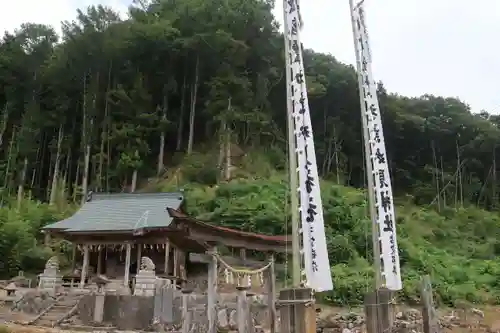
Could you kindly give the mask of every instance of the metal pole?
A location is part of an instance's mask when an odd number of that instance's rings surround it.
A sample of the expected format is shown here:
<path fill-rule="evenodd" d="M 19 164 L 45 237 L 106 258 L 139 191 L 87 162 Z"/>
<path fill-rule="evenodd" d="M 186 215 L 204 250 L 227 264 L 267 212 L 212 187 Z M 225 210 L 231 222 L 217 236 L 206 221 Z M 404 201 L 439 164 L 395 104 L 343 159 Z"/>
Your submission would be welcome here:
<path fill-rule="evenodd" d="M 358 41 L 356 37 L 356 22 L 354 16 L 354 0 L 349 0 L 353 36 L 356 59 L 356 65 L 358 77 L 358 85 L 360 98 L 361 114 L 365 155 L 365 165 L 367 176 L 368 198 L 368 202 L 370 210 L 370 216 L 372 223 L 372 235 L 375 276 L 375 288 L 378 290 L 381 286 L 381 269 L 378 225 L 376 220 L 376 216 L 374 192 L 373 171 L 370 157 L 371 153 L 369 138 L 369 133 L 366 116 L 366 108 L 363 91 L 361 57 L 360 57 Z"/>
<path fill-rule="evenodd" d="M 284 32 L 285 56 L 286 87 L 287 109 L 288 146 L 289 154 L 289 173 L 291 216 L 292 232 L 292 281 L 293 287 L 300 287 L 301 273 L 300 265 L 301 261 L 300 252 L 300 246 L 299 223 L 298 210 L 299 206 L 298 199 L 298 185 L 295 135 L 294 132 L 294 121 L 292 111 L 292 101 L 290 87 L 291 79 L 289 67 L 289 43 L 288 38 L 289 28 L 287 22 L 287 1 L 285 0 L 283 2 Z"/>

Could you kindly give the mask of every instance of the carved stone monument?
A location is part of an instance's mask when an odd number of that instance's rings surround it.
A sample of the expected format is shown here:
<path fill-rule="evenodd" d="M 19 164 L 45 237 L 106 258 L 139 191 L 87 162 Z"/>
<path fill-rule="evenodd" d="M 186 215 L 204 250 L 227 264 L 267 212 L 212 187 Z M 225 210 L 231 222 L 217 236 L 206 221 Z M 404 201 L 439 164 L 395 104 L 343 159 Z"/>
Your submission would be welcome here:
<path fill-rule="evenodd" d="M 50 258 L 47 262 L 45 266 L 44 272 L 39 276 L 39 283 L 38 287 L 40 290 L 49 291 L 55 292 L 57 287 L 61 285 L 62 281 L 61 277 L 59 274 L 59 259 L 55 256 Z"/>
<path fill-rule="evenodd" d="M 155 296 L 156 283 L 155 266 L 152 260 L 148 257 L 142 257 L 141 260 L 139 272 L 137 273 L 136 278 L 134 290 L 134 295 L 143 296 Z"/>

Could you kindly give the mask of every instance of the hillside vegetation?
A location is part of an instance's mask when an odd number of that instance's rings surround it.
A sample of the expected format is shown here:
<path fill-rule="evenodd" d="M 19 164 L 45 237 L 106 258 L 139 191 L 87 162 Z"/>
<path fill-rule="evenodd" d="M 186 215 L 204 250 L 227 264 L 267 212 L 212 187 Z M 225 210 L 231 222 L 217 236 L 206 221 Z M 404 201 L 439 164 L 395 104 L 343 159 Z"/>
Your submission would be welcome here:
<path fill-rule="evenodd" d="M 450 305 L 458 301 L 481 303 L 497 303 L 500 299 L 500 286 L 498 280 L 500 272 L 500 260 L 496 259 L 500 252 L 500 240 L 497 235 L 500 228 L 500 216 L 471 206 L 466 208 L 447 208 L 438 213 L 434 207 L 420 207 L 415 205 L 411 197 L 397 199 L 397 220 L 401 262 L 404 279 L 404 290 L 401 296 L 409 303 L 418 299 L 419 278 L 425 274 L 431 274 L 440 304 Z M 198 163 L 188 159 L 174 170 L 170 178 L 150 183 L 148 190 L 169 191 L 180 188 L 184 190 L 187 199 L 184 209 L 191 215 L 213 223 L 249 231 L 257 231 L 268 234 L 282 234 L 290 230 L 289 208 L 285 199 L 289 192 L 286 173 L 275 171 L 261 154 L 249 154 L 241 164 L 242 168 L 235 171 L 236 176 L 232 181 L 216 184 L 209 180 L 217 175 L 217 171 L 206 168 L 204 163 Z M 336 291 L 321 296 L 327 301 L 339 304 L 354 304 L 361 302 L 366 291 L 373 286 L 371 227 L 368 217 L 367 196 L 365 191 L 339 185 L 334 180 L 324 180 L 321 185 L 328 247 Z M 209 161 L 210 156 L 197 155 L 195 161 Z M 263 173 L 256 173 L 248 170 L 268 170 Z"/>
<path fill-rule="evenodd" d="M 274 0 L 175 0 L 142 0 L 131 6 L 127 18 L 121 18 L 113 9 L 100 6 L 82 9 L 62 25 L 62 36 L 57 36 L 53 27 L 28 22 L 15 31 L 4 33 L 0 46 L 0 275 L 9 276 L 20 270 L 38 270 L 52 250 L 40 246 L 39 226 L 73 212 L 88 190 L 112 192 L 186 188 L 188 212 L 206 220 L 267 233 L 282 233 L 286 225 L 286 107 L 283 40 L 271 11 Z M 390 93 L 379 82 L 378 91 L 394 188 L 399 204 L 400 242 L 407 300 L 415 297 L 418 274 L 432 272 L 442 302 L 460 300 L 497 303 L 497 249 L 499 196 L 497 155 L 500 138 L 500 117 L 483 112 L 473 115 L 466 103 L 457 99 L 428 95 L 410 98 Z M 370 282 L 370 237 L 364 196 L 365 177 L 356 70 L 337 61 L 334 56 L 305 50 L 304 62 L 319 171 L 322 177 L 330 253 L 337 287 L 333 295 L 325 295 L 326 300 L 344 304 L 358 301 Z M 65 253 L 66 243 L 53 246 Z"/>
<path fill-rule="evenodd" d="M 497 257 L 500 253 L 500 215 L 471 206 L 464 208 L 447 208 L 438 213 L 434 207 L 415 206 L 411 197 L 397 198 L 397 208 L 398 238 L 404 284 L 404 290 L 400 295 L 405 301 L 412 302 L 419 298 L 418 284 L 421 274 L 431 274 L 439 304 L 448 305 L 463 301 L 496 304 L 500 303 L 500 286 L 498 280 L 500 273 L 500 261 Z M 218 169 L 207 167 L 212 154 L 198 154 L 193 158 L 185 158 L 183 163 L 172 166 L 171 172 L 166 178 L 152 179 L 139 191 L 184 191 L 186 198 L 184 209 L 190 215 L 212 223 L 248 231 L 270 234 L 290 233 L 290 211 L 285 198 L 290 194 L 286 173 L 274 169 L 261 153 L 247 155 L 234 172 L 234 178 L 228 182 L 217 182 Z M 371 237 L 371 228 L 368 216 L 367 196 L 365 191 L 341 185 L 332 180 L 324 180 L 321 185 L 329 256 L 335 285 L 335 291 L 321 295 L 321 299 L 329 304 L 354 305 L 361 302 L 365 293 L 373 284 Z M 64 259 L 69 259 L 70 249 L 64 242 L 55 244 L 50 248 L 44 248 L 39 230 L 42 225 L 61 219 L 74 211 L 76 206 L 43 204 L 32 200 L 25 200 L 19 211 L 16 207 L 16 201 L 12 200 L 10 204 L 0 208 L 0 272 L 3 277 L 15 275 L 19 269 L 35 273 L 41 272 L 46 259 L 58 251 Z M 280 283 L 285 283 L 285 276 L 280 276 Z"/>

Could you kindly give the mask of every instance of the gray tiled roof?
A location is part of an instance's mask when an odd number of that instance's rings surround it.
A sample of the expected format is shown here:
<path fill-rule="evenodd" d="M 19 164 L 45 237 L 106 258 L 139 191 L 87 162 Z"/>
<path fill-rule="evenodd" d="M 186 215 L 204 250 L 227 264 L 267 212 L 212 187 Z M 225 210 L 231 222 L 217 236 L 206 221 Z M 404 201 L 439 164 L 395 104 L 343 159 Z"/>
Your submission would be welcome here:
<path fill-rule="evenodd" d="M 164 193 L 98 194 L 92 194 L 91 200 L 87 202 L 72 216 L 64 220 L 45 226 L 44 229 L 63 229 L 67 232 L 120 231 L 134 230 L 147 227 L 166 227 L 172 222 L 172 218 L 168 213 L 167 208 L 178 209 L 183 201 L 183 194 L 175 192 L 173 193 Z"/>

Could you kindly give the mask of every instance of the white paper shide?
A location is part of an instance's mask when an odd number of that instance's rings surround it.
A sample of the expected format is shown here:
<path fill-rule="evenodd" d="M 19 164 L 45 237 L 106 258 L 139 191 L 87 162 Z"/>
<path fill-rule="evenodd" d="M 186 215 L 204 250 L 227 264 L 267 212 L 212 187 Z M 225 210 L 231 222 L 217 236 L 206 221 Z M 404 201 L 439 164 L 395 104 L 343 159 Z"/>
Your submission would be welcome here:
<path fill-rule="evenodd" d="M 362 87 L 365 105 L 370 147 L 370 157 L 373 174 L 374 191 L 376 214 L 376 220 L 378 224 L 380 245 L 382 282 L 383 286 L 391 290 L 402 290 L 399 255 L 397 242 L 393 196 L 381 118 L 377 94 L 377 87 L 372 75 L 371 60 L 367 30 L 365 24 L 365 12 L 362 4 L 354 8 L 355 38 L 359 46 Z"/>
<path fill-rule="evenodd" d="M 327 250 L 324 226 L 323 211 L 315 151 L 305 79 L 301 44 L 299 36 L 300 32 L 300 21 L 299 6 L 297 0 L 286 0 L 285 23 L 285 37 L 288 44 L 289 52 L 286 56 L 286 70 L 290 71 L 290 81 L 287 87 L 290 91 L 290 95 L 292 99 L 292 113 L 294 121 L 294 130 L 296 142 L 296 148 L 299 185 L 300 211 L 303 242 L 302 246 L 304 258 L 304 265 L 307 281 L 307 286 L 317 291 L 325 291 L 333 289 L 330 267 Z"/>

